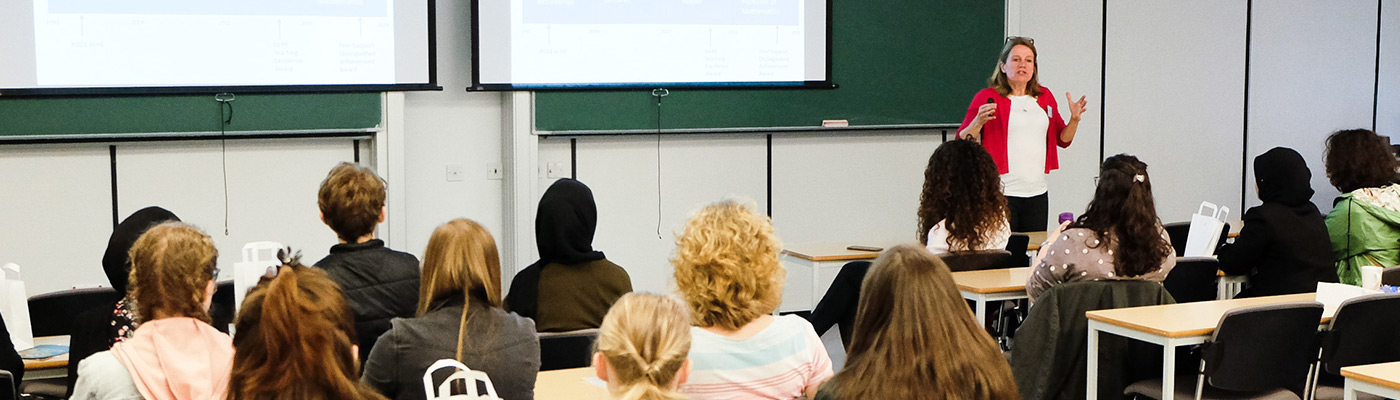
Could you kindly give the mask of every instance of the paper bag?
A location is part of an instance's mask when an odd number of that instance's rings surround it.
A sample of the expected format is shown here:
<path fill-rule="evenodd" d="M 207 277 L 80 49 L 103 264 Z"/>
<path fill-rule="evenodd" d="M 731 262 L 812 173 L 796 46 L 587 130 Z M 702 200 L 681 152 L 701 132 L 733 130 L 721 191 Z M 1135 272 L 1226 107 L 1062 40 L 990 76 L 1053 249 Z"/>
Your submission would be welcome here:
<path fill-rule="evenodd" d="M 10 335 L 13 344 L 16 350 L 24 350 L 34 347 L 34 342 L 26 289 L 20 275 L 20 267 L 13 263 L 8 263 L 3 266 L 4 281 L 0 283 L 0 311 Z"/>
<path fill-rule="evenodd" d="M 440 359 L 428 367 L 423 376 L 425 398 L 429 400 L 500 400 L 488 375 L 480 371 L 473 371 L 458 361 L 451 359 Z M 434 390 L 433 373 L 444 368 L 452 368 L 457 371 L 445 378 Z M 451 394 L 452 382 L 465 379 L 465 384 L 457 387 L 465 389 L 466 393 L 455 395 Z M 478 393 L 478 382 L 484 383 L 485 393 Z"/>
<path fill-rule="evenodd" d="M 1187 257 L 1200 256 L 1213 256 L 1229 211 L 1229 207 L 1219 207 L 1212 203 L 1203 201 L 1197 214 L 1193 215 L 1188 231 L 1188 235 L 1183 255 Z"/>
<path fill-rule="evenodd" d="M 243 257 L 241 262 L 235 263 L 233 268 L 235 300 L 235 312 L 240 309 L 247 292 L 250 289 L 258 283 L 261 277 L 267 273 L 269 268 L 277 268 L 282 263 L 277 257 L 277 252 L 284 248 L 280 243 L 263 241 L 265 242 L 251 242 L 246 244 L 243 249 Z"/>

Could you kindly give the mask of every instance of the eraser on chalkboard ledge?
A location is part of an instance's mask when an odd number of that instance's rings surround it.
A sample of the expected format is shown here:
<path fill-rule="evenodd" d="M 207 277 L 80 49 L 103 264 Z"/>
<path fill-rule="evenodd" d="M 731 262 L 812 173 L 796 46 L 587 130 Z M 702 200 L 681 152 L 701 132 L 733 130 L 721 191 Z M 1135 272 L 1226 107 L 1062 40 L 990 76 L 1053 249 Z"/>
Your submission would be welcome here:
<path fill-rule="evenodd" d="M 822 127 L 849 127 L 849 121 L 844 119 L 834 119 L 832 120 L 822 120 Z"/>

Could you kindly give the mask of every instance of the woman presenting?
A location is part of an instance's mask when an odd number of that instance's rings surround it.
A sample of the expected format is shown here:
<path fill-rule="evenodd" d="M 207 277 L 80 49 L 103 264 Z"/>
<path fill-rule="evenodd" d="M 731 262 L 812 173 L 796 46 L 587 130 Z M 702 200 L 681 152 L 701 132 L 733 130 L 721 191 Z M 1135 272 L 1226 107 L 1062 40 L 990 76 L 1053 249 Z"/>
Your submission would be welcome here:
<path fill-rule="evenodd" d="M 1050 171 L 1058 168 L 1057 147 L 1068 147 L 1073 140 L 1086 103 L 1084 96 L 1075 102 L 1069 93 L 1065 93 L 1071 115 L 1067 123 L 1060 115 L 1055 97 L 1050 90 L 1038 84 L 1037 57 L 1033 39 L 1022 37 L 1009 37 L 988 86 L 974 96 L 958 134 L 959 138 L 981 142 L 996 164 L 1008 203 L 1010 229 L 1014 232 L 1045 231 L 1048 218 L 1048 202 L 1046 177 Z"/>

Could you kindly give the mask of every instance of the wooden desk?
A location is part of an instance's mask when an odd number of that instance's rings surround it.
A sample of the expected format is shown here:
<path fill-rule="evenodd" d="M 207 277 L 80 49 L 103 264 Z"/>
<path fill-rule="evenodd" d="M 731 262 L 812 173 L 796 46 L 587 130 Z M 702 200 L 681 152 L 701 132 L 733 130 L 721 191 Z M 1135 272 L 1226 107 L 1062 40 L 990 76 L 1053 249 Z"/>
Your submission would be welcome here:
<path fill-rule="evenodd" d="M 42 379 L 63 378 L 67 377 L 67 369 L 69 358 L 69 353 L 65 353 L 60 355 L 43 359 L 29 359 L 23 360 L 25 371 L 24 380 L 35 380 Z M 70 337 L 66 335 L 61 336 L 53 336 L 39 337 L 35 338 L 35 345 L 49 344 L 70 345 Z"/>
<path fill-rule="evenodd" d="M 1385 363 L 1345 367 L 1340 370 L 1345 379 L 1344 388 L 1344 400 L 1355 400 L 1357 392 L 1368 393 L 1388 398 L 1400 398 L 1400 362 Z"/>
<path fill-rule="evenodd" d="M 980 324 L 986 322 L 986 304 L 991 301 L 1000 301 L 1022 299 L 1027 298 L 1025 287 L 1028 276 L 1031 271 L 1031 267 L 1012 268 L 956 272 L 951 274 L 963 297 L 975 302 L 975 314 Z"/>
<path fill-rule="evenodd" d="M 1188 303 L 1091 311 L 1086 313 L 1088 320 L 1087 353 L 1087 399 L 1097 399 L 1098 356 L 1099 348 L 1098 340 L 1100 332 L 1111 333 L 1163 346 L 1163 400 L 1172 400 L 1174 395 L 1176 354 L 1175 347 L 1203 343 L 1210 337 L 1221 318 L 1228 311 L 1242 307 L 1292 302 L 1315 301 L 1315 293 L 1298 294 Z M 1320 323 L 1328 323 L 1335 312 L 1336 305 L 1324 305 L 1325 309 Z"/>
<path fill-rule="evenodd" d="M 611 398 L 606 387 L 597 385 L 593 382 L 602 383 L 601 381 L 584 380 L 590 378 L 596 379 L 596 374 L 593 367 L 578 368 L 538 372 L 534 390 L 535 399 L 542 400 L 606 400 Z"/>

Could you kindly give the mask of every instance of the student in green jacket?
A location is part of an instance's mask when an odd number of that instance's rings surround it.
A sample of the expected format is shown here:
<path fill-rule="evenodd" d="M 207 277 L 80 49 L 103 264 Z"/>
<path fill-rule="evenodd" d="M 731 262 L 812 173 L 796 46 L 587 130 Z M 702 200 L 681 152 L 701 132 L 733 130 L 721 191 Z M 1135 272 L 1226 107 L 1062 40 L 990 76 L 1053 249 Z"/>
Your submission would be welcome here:
<path fill-rule="evenodd" d="M 1329 182 L 1342 193 L 1334 202 L 1334 208 L 1325 218 L 1331 241 L 1339 279 L 1341 283 L 1360 286 L 1360 267 L 1372 265 L 1386 267 L 1400 264 L 1400 190 L 1397 161 L 1388 142 L 1368 129 L 1351 129 L 1334 132 L 1326 141 L 1325 166 Z"/>

